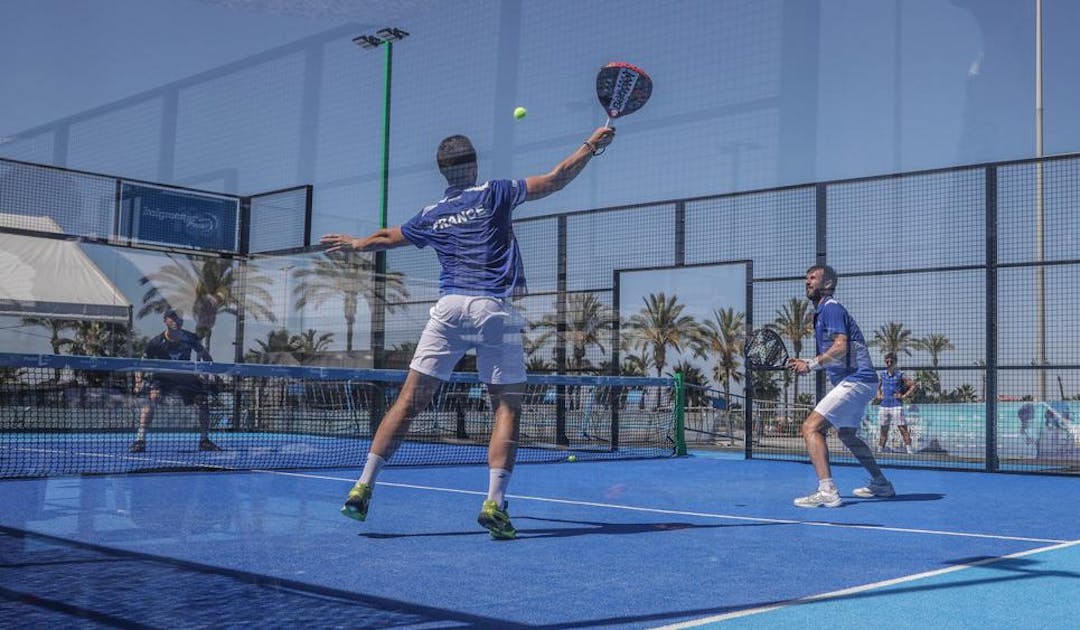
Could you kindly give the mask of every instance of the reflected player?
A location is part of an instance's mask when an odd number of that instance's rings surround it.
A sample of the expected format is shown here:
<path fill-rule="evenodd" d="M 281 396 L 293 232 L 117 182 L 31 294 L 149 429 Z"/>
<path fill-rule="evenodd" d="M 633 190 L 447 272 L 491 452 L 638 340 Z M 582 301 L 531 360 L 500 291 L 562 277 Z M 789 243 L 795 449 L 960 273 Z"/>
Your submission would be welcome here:
<path fill-rule="evenodd" d="M 148 386 L 149 395 L 140 415 L 137 435 L 129 450 L 133 453 L 146 452 L 146 436 L 157 406 L 164 397 L 170 394 L 178 394 L 186 405 L 197 407 L 198 421 L 200 428 L 199 451 L 217 451 L 221 450 L 209 437 L 208 433 L 210 424 L 207 385 L 196 374 L 158 373 L 145 375 L 141 372 L 135 374 L 135 393 L 143 393 L 144 385 Z M 183 329 L 183 320 L 177 311 L 168 308 L 163 315 L 165 330 L 149 341 L 142 358 L 181 361 L 191 361 L 192 352 L 200 360 L 209 362 L 213 359 L 195 334 Z"/>

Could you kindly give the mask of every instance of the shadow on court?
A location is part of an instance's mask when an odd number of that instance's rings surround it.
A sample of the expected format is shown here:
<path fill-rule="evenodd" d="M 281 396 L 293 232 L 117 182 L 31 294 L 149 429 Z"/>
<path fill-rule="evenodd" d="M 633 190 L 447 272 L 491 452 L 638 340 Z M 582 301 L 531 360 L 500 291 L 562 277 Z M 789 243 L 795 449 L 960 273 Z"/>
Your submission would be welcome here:
<path fill-rule="evenodd" d="M 629 523 L 608 523 L 597 521 L 585 521 L 532 517 L 525 515 L 513 515 L 512 519 L 518 528 L 517 541 L 539 538 L 557 538 L 590 535 L 613 535 L 644 534 L 693 529 L 698 530 L 713 529 L 793 525 L 797 523 L 744 523 L 698 524 L 681 522 Z M 464 532 L 435 532 L 399 534 L 360 533 L 359 536 L 375 539 L 417 538 L 434 537 L 488 535 L 483 529 Z M 577 527 L 522 528 L 521 523 L 525 521 L 569 524 Z"/>
<path fill-rule="evenodd" d="M 937 501 L 945 498 L 946 494 L 934 493 L 910 493 L 906 494 L 898 494 L 892 497 L 882 498 L 854 498 L 844 497 L 844 503 L 849 504 L 895 502 L 916 502 Z"/>
<path fill-rule="evenodd" d="M 102 626 L 124 628 L 183 627 L 309 627 L 312 619 L 332 620 L 350 627 L 391 627 L 414 626 L 474 628 L 522 628 L 527 626 L 499 619 L 255 573 L 102 546 L 0 526 L 0 627 L 27 627 L 28 614 L 37 622 L 47 621 L 50 627 L 69 627 L 73 619 Z M 135 584 L 146 597 L 131 597 L 130 586 Z"/>

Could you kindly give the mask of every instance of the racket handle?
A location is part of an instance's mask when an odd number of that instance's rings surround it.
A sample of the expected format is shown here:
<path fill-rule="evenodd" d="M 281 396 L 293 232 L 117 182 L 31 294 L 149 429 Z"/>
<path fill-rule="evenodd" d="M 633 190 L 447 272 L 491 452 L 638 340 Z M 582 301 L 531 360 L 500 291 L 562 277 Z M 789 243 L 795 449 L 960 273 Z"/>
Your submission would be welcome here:
<path fill-rule="evenodd" d="M 611 120 L 610 116 L 606 118 L 605 125 L 603 126 L 607 127 L 610 127 L 611 125 Z"/>

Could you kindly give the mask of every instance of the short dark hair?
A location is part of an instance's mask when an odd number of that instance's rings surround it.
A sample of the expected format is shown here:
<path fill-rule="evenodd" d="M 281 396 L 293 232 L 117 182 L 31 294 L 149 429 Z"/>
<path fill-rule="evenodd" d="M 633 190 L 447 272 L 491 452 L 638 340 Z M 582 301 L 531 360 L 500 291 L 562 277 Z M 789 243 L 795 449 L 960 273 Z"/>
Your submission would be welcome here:
<path fill-rule="evenodd" d="M 894 352 L 889 352 L 885 354 L 884 359 L 886 360 L 892 359 L 894 362 L 898 360 L 897 354 Z"/>
<path fill-rule="evenodd" d="M 453 135 L 441 140 L 437 152 L 437 162 L 440 172 L 449 179 L 453 168 L 473 164 L 477 161 L 476 152 L 469 138 L 463 135 Z"/>
<path fill-rule="evenodd" d="M 178 325 L 183 326 L 183 318 L 175 309 L 169 308 L 163 312 L 163 319 L 171 319 L 175 321 Z"/>
<path fill-rule="evenodd" d="M 816 264 L 807 269 L 806 276 L 817 270 L 822 270 L 827 290 L 831 291 L 835 291 L 838 281 L 838 275 L 835 269 L 828 265 L 824 264 Z"/>

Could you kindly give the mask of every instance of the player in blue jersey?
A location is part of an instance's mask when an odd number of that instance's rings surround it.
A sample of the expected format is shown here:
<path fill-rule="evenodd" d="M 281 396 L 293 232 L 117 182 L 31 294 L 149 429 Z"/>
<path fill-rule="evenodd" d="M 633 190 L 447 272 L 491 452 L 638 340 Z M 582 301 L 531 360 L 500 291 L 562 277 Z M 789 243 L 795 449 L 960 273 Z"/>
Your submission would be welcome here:
<path fill-rule="evenodd" d="M 220 451 L 219 447 L 209 439 L 208 431 L 210 423 L 206 384 L 196 375 L 163 372 L 154 374 L 135 373 L 135 391 L 141 394 L 144 385 L 148 385 L 149 395 L 140 415 L 136 439 L 129 448 L 132 453 L 140 453 L 146 451 L 146 433 L 158 404 L 167 395 L 174 393 L 181 397 L 185 405 L 196 405 L 200 432 L 199 451 Z M 195 334 L 183 329 L 183 320 L 175 310 L 169 309 L 162 314 L 166 330 L 148 341 L 143 357 L 149 359 L 185 361 L 191 361 L 193 352 L 199 360 L 210 362 L 212 358 Z"/>
<path fill-rule="evenodd" d="M 886 447 L 890 425 L 895 423 L 901 436 L 907 453 L 913 453 L 912 440 L 906 421 L 903 403 L 910 401 L 917 388 L 917 384 L 897 368 L 897 354 L 889 351 L 884 358 L 886 369 L 880 374 L 880 382 L 876 398 L 880 399 L 879 414 L 880 433 L 878 442 L 879 450 L 884 451 Z"/>
<path fill-rule="evenodd" d="M 825 370 L 833 387 L 802 424 L 801 432 L 819 481 L 817 492 L 795 499 L 794 504 L 800 507 L 837 507 L 843 503 L 831 474 L 828 448 L 825 435 L 830 425 L 837 428 L 839 438 L 872 477 L 866 486 L 854 489 L 854 495 L 862 497 L 890 497 L 896 495 L 892 484 L 885 478 L 877 464 L 870 447 L 856 434 L 867 407 L 878 390 L 878 378 L 863 334 L 850 314 L 833 296 L 838 280 L 837 272 L 829 265 L 814 265 L 807 270 L 805 280 L 806 296 L 815 304 L 814 325 L 816 356 L 808 360 L 790 358 L 788 368 L 798 374 L 807 374 L 814 371 Z"/>
<path fill-rule="evenodd" d="M 330 251 L 347 250 L 369 252 L 405 246 L 432 247 L 440 264 L 440 298 L 430 311 L 430 318 L 422 333 L 401 391 L 376 431 L 364 468 L 341 510 L 348 517 L 362 521 L 366 518 L 377 474 L 394 453 L 415 415 L 425 408 L 442 381 L 447 380 L 461 357 L 471 348 L 476 348 L 479 379 L 487 385 L 495 420 L 488 451 L 489 489 L 477 521 L 496 539 L 513 539 L 516 535 L 506 508 L 505 494 L 515 462 L 522 396 L 526 379 L 522 332 L 526 322 L 512 304 L 512 299 L 526 294 L 526 283 L 520 250 L 513 231 L 512 210 L 523 202 L 539 199 L 562 189 L 577 176 L 594 155 L 598 155 L 614 138 L 614 128 L 601 127 L 549 173 L 517 180 L 495 180 L 477 184 L 477 157 L 469 138 L 457 134 L 440 142 L 436 161 L 449 186 L 440 200 L 424 208 L 401 226 L 377 230 L 365 239 L 342 234 L 328 234 L 320 240 Z"/>

